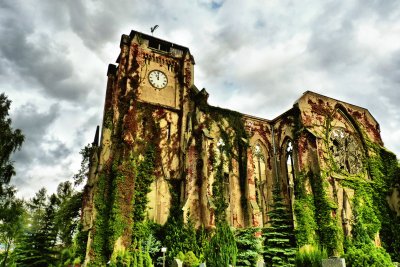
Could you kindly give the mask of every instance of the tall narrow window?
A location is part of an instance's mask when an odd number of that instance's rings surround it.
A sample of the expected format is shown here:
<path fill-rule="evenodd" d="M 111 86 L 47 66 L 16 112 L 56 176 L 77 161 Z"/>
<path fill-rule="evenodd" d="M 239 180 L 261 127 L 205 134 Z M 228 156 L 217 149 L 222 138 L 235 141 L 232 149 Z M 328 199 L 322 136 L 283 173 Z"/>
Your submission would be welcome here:
<path fill-rule="evenodd" d="M 170 141 L 171 137 L 171 124 L 172 123 L 168 122 L 167 127 L 167 140 Z"/>
<path fill-rule="evenodd" d="M 147 118 L 143 118 L 142 123 L 142 132 L 143 138 L 146 134 L 147 120 Z"/>
<path fill-rule="evenodd" d="M 295 178 L 294 172 L 293 155 L 293 146 L 291 141 L 289 140 L 287 144 L 286 151 L 286 157 L 287 169 L 288 185 L 289 187 L 293 187 Z"/>
<path fill-rule="evenodd" d="M 255 187 L 256 201 L 258 205 L 262 212 L 262 218 L 264 224 L 267 220 L 267 201 L 268 197 L 266 194 L 268 193 L 266 189 L 266 169 L 265 158 L 263 148 L 260 143 L 256 143 L 253 149 L 253 157 L 254 175 Z"/>
<path fill-rule="evenodd" d="M 289 200 L 290 208 L 293 209 L 294 201 L 294 191 L 295 171 L 293 157 L 293 145 L 291 140 L 288 140 L 286 147 L 286 163 L 287 169 L 286 167 L 287 175 L 287 193 Z"/>
<path fill-rule="evenodd" d="M 186 120 L 186 132 L 192 131 L 191 130 L 192 126 L 191 125 L 191 114 L 190 111 L 187 115 Z"/>

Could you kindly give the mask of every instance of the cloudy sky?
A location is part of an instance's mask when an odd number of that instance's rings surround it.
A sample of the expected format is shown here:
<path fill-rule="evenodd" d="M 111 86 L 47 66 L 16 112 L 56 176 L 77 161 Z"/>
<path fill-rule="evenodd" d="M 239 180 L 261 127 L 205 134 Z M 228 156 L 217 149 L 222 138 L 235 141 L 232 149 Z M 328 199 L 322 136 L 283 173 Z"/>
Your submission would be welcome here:
<path fill-rule="evenodd" d="M 52 193 L 59 182 L 70 178 L 77 172 L 80 162 L 79 150 L 92 141 L 96 125 L 101 123 L 106 83 L 107 64 L 115 62 L 118 55 L 121 34 L 129 34 L 131 29 L 150 34 L 150 27 L 159 24 L 155 36 L 189 47 L 196 60 L 195 83 L 198 88 L 206 88 L 210 95 L 211 104 L 270 119 L 289 109 L 302 93 L 309 90 L 367 108 L 379 122 L 386 147 L 400 155 L 400 48 L 400 2 L 396 0 L 329 1 L 309 0 L 300 1 L 278 0 L 237 1 L 179 0 L 152 1 L 148 0 L 68 0 L 1 0 L 0 5 L 0 92 L 5 92 L 13 102 L 11 111 L 14 126 L 22 129 L 26 137 L 22 150 L 14 155 L 17 176 L 12 180 L 19 190 L 19 195 L 28 198 L 44 185 Z"/>

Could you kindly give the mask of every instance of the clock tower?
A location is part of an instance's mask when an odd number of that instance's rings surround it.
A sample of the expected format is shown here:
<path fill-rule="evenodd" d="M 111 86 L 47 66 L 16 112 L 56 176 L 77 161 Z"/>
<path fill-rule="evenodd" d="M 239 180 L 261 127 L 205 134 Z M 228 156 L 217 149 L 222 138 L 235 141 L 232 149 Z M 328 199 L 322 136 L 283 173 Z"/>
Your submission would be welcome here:
<path fill-rule="evenodd" d="M 181 102 L 185 96 L 187 89 L 193 85 L 193 70 L 194 60 L 190 53 L 188 48 L 165 41 L 133 30 L 129 36 L 123 35 L 121 41 L 121 54 L 117 61 L 119 68 L 126 68 L 127 79 L 136 81 L 134 84 L 129 84 L 133 90 L 137 90 L 138 101 L 146 102 L 179 110 L 182 110 Z M 122 62 L 127 65 L 121 66 Z"/>
<path fill-rule="evenodd" d="M 117 65 L 110 64 L 107 73 L 108 78 L 107 85 L 100 144 L 95 144 L 90 173 L 84 194 L 83 227 L 89 234 L 85 263 L 111 256 L 106 251 L 117 251 L 127 248 L 132 243 L 132 231 L 134 223 L 147 219 L 163 225 L 169 216 L 173 192 L 181 189 L 180 184 L 171 192 L 170 187 L 176 181 L 181 181 L 183 176 L 185 156 L 182 148 L 187 138 L 186 129 L 188 123 L 187 119 L 190 107 L 190 91 L 194 90 L 193 81 L 194 60 L 188 48 L 135 31 L 131 31 L 130 35 L 122 35 L 120 45 L 120 53 L 116 61 Z M 103 240 L 112 227 L 113 234 L 108 238 L 108 247 L 97 247 L 96 239 Z"/>

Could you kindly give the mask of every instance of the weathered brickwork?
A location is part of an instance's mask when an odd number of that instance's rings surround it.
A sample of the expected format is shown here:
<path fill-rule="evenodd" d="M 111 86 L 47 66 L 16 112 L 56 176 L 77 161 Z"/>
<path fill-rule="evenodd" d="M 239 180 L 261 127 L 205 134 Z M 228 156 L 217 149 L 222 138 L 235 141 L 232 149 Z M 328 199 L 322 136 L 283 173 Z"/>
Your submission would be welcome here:
<path fill-rule="evenodd" d="M 314 196 L 319 188 L 315 179 L 322 179 L 323 198 L 327 199 L 329 216 L 339 237 L 332 246 L 332 250 L 343 251 L 343 238 L 351 234 L 353 222 L 353 200 L 356 190 L 342 181 L 361 179 L 367 183 L 373 180 L 367 160 L 374 154 L 371 145 L 382 146 L 379 125 L 372 115 L 366 109 L 311 92 L 305 92 L 294 104 L 292 108 L 273 120 L 259 118 L 211 106 L 207 104 L 208 92 L 204 89 L 198 90 L 194 84 L 194 59 L 188 48 L 133 31 L 128 35 L 123 35 L 120 43 L 121 51 L 117 61 L 118 65 L 109 65 L 108 80 L 100 144 L 96 146 L 86 192 L 83 214 L 83 229 L 90 231 L 87 249 L 86 263 L 97 257 L 98 250 L 110 253 L 128 248 L 131 242 L 133 223 L 141 217 L 163 225 L 171 214 L 172 200 L 175 195 L 179 195 L 179 205 L 186 220 L 188 213 L 196 226 L 215 227 L 219 206 L 223 204 L 227 222 L 234 227 L 262 227 L 268 224 L 268 212 L 271 208 L 273 189 L 278 185 L 293 214 L 295 228 L 306 227 L 297 206 L 305 196 Z M 166 78 L 166 86 L 160 89 L 150 83 L 149 73 L 155 70 L 160 71 Z M 104 224 L 112 232 L 100 249 L 96 245 L 105 233 Z M 390 198 L 391 207 L 400 214 L 395 188 Z M 304 243 L 312 243 L 314 238 L 322 233 L 310 228 L 310 236 L 305 238 Z M 222 204 L 215 188 L 216 181 L 223 181 L 217 192 L 224 195 Z M 314 213 L 319 213 L 318 204 Z M 320 223 L 316 218 L 314 223 Z"/>

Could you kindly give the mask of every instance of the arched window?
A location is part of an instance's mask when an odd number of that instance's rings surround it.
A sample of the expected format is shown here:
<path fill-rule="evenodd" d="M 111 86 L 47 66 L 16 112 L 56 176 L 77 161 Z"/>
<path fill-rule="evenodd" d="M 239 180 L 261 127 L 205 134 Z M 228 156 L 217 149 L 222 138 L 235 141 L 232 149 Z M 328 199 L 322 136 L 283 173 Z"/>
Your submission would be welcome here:
<path fill-rule="evenodd" d="M 267 203 L 268 195 L 266 181 L 266 168 L 265 157 L 263 147 L 258 141 L 253 147 L 253 158 L 254 174 L 255 188 L 256 200 L 257 204 L 261 210 L 263 223 L 267 223 L 267 217 L 268 207 Z"/>
<path fill-rule="evenodd" d="M 286 142 L 285 153 L 286 159 L 286 164 L 287 190 L 287 194 L 289 201 L 290 208 L 293 209 L 294 201 L 294 190 L 295 176 L 295 172 L 293 156 L 293 144 L 291 140 L 290 139 Z"/>
<path fill-rule="evenodd" d="M 336 127 L 332 129 L 330 133 L 329 140 L 329 149 L 331 153 L 337 168 L 341 171 L 345 171 L 351 174 L 355 174 L 360 173 L 363 169 L 363 162 L 362 164 L 363 157 L 363 153 L 362 146 L 359 140 L 352 134 L 348 132 L 343 128 Z"/>
<path fill-rule="evenodd" d="M 292 141 L 290 140 L 288 140 L 286 148 L 286 161 L 287 169 L 286 167 L 287 172 L 288 186 L 289 188 L 293 188 L 294 184 L 295 176 L 294 170 L 293 153 L 293 148 Z"/>

